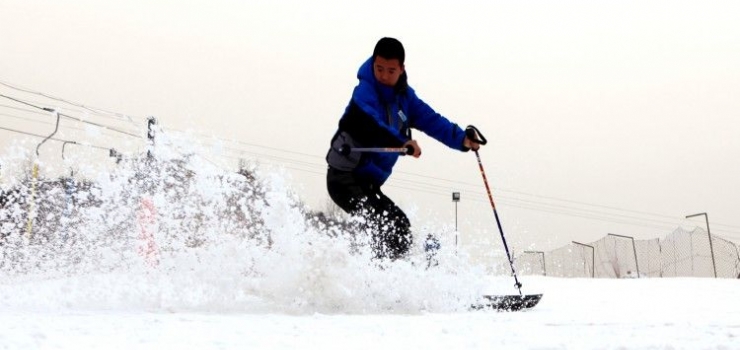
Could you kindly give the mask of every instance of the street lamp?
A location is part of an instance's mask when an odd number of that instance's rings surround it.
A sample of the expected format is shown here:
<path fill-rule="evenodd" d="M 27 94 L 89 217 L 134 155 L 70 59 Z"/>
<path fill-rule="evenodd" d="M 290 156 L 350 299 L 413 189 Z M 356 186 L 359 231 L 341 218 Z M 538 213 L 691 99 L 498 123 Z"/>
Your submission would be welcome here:
<path fill-rule="evenodd" d="M 709 241 L 710 253 L 712 257 L 713 269 L 714 273 L 714 277 L 717 278 L 716 264 L 715 259 L 712 240 L 708 221 L 708 214 L 706 213 L 697 213 L 699 214 L 687 215 L 686 217 L 687 219 L 699 216 L 704 216 L 705 218 L 707 228 L 707 232 Z"/>
<path fill-rule="evenodd" d="M 458 213 L 457 204 L 460 200 L 460 192 L 452 192 L 452 200 L 455 204 L 455 246 L 457 252 L 458 244 Z"/>

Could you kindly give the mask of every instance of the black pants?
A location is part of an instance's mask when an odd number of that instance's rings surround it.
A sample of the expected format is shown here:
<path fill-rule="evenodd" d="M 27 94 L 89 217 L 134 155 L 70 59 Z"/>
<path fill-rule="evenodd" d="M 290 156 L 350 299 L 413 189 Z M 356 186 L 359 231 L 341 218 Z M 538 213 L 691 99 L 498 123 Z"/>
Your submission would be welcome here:
<path fill-rule="evenodd" d="M 379 187 L 360 180 L 351 172 L 340 171 L 329 167 L 327 174 L 327 186 L 328 192 L 333 201 L 346 212 L 352 215 L 360 216 L 365 219 L 362 229 L 372 232 L 371 241 L 373 252 L 375 258 L 384 258 L 397 259 L 404 256 L 412 245 L 412 238 L 409 220 L 405 214 L 392 200 L 382 193 Z"/>

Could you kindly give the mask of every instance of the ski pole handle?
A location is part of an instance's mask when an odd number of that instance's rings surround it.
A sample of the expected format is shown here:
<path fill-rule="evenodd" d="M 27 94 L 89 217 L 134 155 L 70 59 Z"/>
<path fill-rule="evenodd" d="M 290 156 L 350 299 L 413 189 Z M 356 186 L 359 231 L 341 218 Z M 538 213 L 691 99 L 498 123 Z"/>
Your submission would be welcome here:
<path fill-rule="evenodd" d="M 413 155 L 414 153 L 414 149 L 411 145 L 405 147 L 405 155 Z"/>
<path fill-rule="evenodd" d="M 465 132 L 466 137 L 472 141 L 482 145 L 486 145 L 487 144 L 487 140 L 486 139 L 475 126 L 471 125 L 470 125 L 466 127 Z"/>

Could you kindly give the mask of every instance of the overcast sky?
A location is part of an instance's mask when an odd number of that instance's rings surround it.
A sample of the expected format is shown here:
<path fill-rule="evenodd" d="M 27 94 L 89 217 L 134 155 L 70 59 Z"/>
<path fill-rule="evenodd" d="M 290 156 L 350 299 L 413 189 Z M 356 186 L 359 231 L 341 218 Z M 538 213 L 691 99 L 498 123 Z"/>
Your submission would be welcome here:
<path fill-rule="evenodd" d="M 735 1 L 138 1 L 0 1 L 0 80 L 90 105 L 132 115 L 143 126 L 145 116 L 155 115 L 165 129 L 191 129 L 226 140 L 240 140 L 231 156 L 289 165 L 299 195 L 318 209 L 326 203 L 323 156 L 356 81 L 356 71 L 381 36 L 393 36 L 405 43 L 410 83 L 428 104 L 462 126 L 474 123 L 490 141 L 480 152 L 506 233 L 516 249 L 552 249 L 575 240 L 589 242 L 609 233 L 659 239 L 678 227 L 705 227 L 702 219 L 684 220 L 685 215 L 708 211 L 712 233 L 740 241 L 740 5 Z M 424 153 L 420 159 L 402 158 L 385 191 L 412 216 L 412 223 L 420 231 L 425 224 L 454 223 L 453 190 L 463 193 L 458 212 L 464 242 L 488 233 L 498 243 L 498 234 L 474 155 L 455 152 L 416 132 Z M 21 115 L 0 107 L 0 125 L 48 135 L 53 126 L 33 124 L 7 115 Z M 18 135 L 0 130 L 2 149 Z M 220 160 L 237 166 L 234 157 Z M 0 93 L 13 94 L 13 90 L 2 87 Z"/>

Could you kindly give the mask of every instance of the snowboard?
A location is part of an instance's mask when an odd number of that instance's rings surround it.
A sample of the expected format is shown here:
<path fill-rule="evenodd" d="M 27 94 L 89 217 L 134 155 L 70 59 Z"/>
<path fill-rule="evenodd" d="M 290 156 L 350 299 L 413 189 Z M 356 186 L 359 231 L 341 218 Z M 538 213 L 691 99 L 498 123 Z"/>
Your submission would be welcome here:
<path fill-rule="evenodd" d="M 517 311 L 529 309 L 537 305 L 544 294 L 532 294 L 530 295 L 484 295 L 481 303 L 472 306 L 472 309 L 477 310 Z"/>

